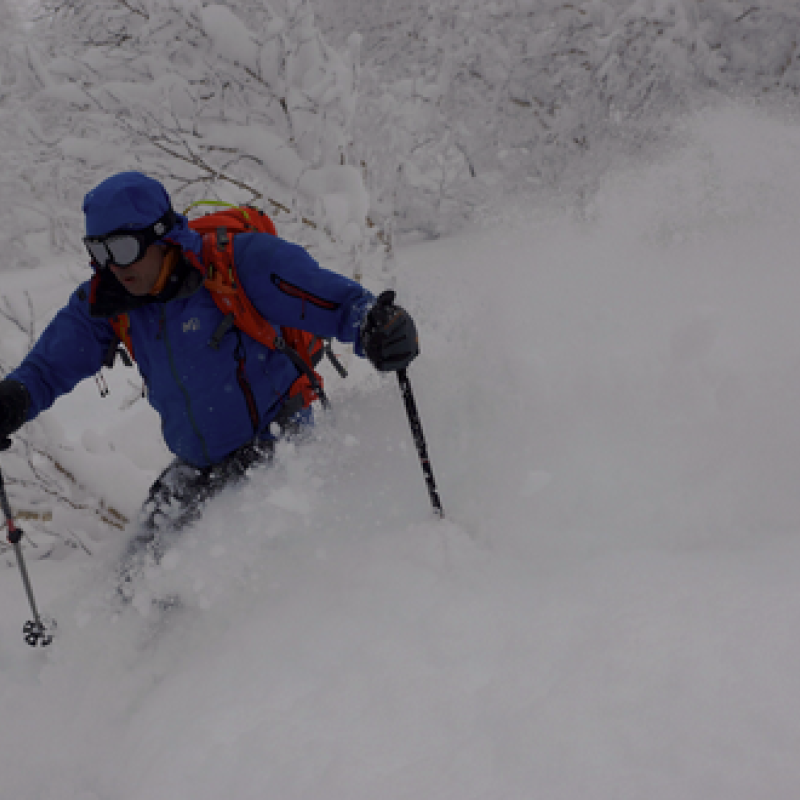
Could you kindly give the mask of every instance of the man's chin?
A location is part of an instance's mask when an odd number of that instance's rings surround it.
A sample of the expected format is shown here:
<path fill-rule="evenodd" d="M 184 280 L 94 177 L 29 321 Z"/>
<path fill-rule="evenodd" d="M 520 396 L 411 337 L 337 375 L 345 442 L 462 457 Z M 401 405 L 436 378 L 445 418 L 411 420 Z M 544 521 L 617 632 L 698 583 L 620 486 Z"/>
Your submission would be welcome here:
<path fill-rule="evenodd" d="M 133 281 L 131 282 L 121 282 L 124 289 L 130 294 L 134 296 L 139 297 L 146 295 L 147 293 L 138 281 Z"/>

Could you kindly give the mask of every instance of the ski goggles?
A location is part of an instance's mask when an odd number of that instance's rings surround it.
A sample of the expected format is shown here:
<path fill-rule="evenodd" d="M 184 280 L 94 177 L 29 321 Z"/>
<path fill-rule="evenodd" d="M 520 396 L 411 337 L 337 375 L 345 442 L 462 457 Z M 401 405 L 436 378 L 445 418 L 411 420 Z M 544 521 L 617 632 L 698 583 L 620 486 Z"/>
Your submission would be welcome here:
<path fill-rule="evenodd" d="M 149 227 L 138 230 L 124 230 L 112 232 L 101 236 L 87 236 L 83 238 L 83 242 L 90 256 L 100 269 L 106 269 L 111 263 L 122 268 L 129 267 L 143 257 L 148 247 L 159 240 L 174 227 L 176 220 L 175 212 L 170 208 L 164 215 Z"/>

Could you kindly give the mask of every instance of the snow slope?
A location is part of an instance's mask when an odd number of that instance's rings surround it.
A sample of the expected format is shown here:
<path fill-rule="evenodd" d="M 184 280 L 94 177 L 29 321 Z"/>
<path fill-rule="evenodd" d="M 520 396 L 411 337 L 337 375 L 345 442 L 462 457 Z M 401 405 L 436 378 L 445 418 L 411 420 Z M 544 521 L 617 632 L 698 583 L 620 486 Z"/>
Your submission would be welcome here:
<path fill-rule="evenodd" d="M 729 108 L 693 121 L 662 159 L 615 176 L 582 214 L 512 201 L 465 236 L 404 249 L 398 268 L 399 295 L 420 321 L 424 356 L 410 370 L 448 517 L 433 521 L 396 386 L 362 368 L 335 392 L 337 424 L 322 423 L 312 445 L 282 448 L 274 469 L 256 472 L 244 489 L 224 495 L 142 586 L 136 608 L 113 612 L 108 574 L 121 542 L 103 542 L 95 556 L 31 564 L 35 588 L 60 625 L 60 640 L 47 652 L 28 651 L 17 631 L 27 612 L 15 570 L 0 574 L 0 796 L 22 800 L 201 800 L 222 797 L 285 800 L 473 800 L 669 798 L 790 800 L 800 792 L 800 644 L 800 539 L 800 423 L 799 227 L 800 127 Z M 162 623 L 146 613 L 147 595 L 181 594 L 185 605 Z M 165 456 L 155 443 L 137 463 L 144 485 Z M 156 442 L 154 420 L 137 417 L 141 442 Z M 74 409 L 58 411 L 65 429 L 80 429 Z M 120 424 L 96 412 L 97 431 Z"/>

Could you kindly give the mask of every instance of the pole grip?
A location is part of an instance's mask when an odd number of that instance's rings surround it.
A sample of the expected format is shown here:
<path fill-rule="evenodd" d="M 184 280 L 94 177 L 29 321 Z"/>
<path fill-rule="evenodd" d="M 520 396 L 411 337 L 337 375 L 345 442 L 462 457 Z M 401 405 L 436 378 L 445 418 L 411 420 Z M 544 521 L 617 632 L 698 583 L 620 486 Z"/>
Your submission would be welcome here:
<path fill-rule="evenodd" d="M 21 541 L 23 537 L 23 531 L 15 525 L 14 520 L 10 517 L 6 519 L 7 530 L 8 528 L 7 541 L 13 545 L 18 545 Z"/>

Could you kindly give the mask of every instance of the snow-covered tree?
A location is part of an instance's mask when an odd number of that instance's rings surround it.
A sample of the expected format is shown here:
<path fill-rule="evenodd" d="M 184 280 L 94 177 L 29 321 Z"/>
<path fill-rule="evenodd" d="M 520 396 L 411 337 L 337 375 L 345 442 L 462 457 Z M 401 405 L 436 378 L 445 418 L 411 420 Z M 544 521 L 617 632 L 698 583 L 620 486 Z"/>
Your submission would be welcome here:
<path fill-rule="evenodd" d="M 702 11 L 710 45 L 720 55 L 727 84 L 737 89 L 737 94 L 752 97 L 788 93 L 795 96 L 800 89 L 800 7 L 792 0 L 769 0 L 758 4 L 726 3 L 721 5 L 702 3 L 698 6 Z"/>
<path fill-rule="evenodd" d="M 180 211 L 197 198 L 256 204 L 274 216 L 282 234 L 314 248 L 324 264 L 351 274 L 360 273 L 365 254 L 367 201 L 360 167 L 349 165 L 357 77 L 358 36 L 337 51 L 325 43 L 306 2 L 289 2 L 278 11 L 259 2 L 232 6 L 175 0 L 101 0 L 97 2 L 52 2 L 30 38 L 21 34 L 0 49 L 0 136 L 3 140 L 0 176 L 4 269 L 32 264 L 49 250 L 83 257 L 81 200 L 86 191 L 112 172 L 137 168 L 166 182 Z M 48 553 L 49 532 L 75 528 L 44 525 L 44 520 L 77 509 L 95 511 L 89 524 L 120 525 L 120 518 L 97 499 L 103 492 L 91 484 L 87 492 L 69 466 L 70 450 L 44 419 L 26 427 L 4 459 L 14 507 L 28 509 L 37 502 L 36 542 Z M 6 290 L 0 300 L 0 375 L 18 363 L 55 306 Z"/>
<path fill-rule="evenodd" d="M 693 4 L 679 0 L 619 4 L 597 0 L 569 4 L 558 0 L 485 3 L 471 0 L 439 0 L 401 18 L 405 36 L 402 46 L 397 36 L 365 49 L 371 61 L 366 72 L 374 75 L 362 100 L 361 139 L 368 149 L 390 148 L 395 158 L 363 158 L 387 172 L 378 182 L 385 196 L 390 196 L 403 226 L 435 233 L 444 230 L 502 187 L 502 191 L 561 180 L 570 164 L 610 134 L 617 136 L 623 122 L 639 126 L 666 112 L 674 112 L 688 96 L 685 89 L 710 82 L 718 65 L 704 40 Z M 386 75 L 399 76 L 391 83 Z"/>
<path fill-rule="evenodd" d="M 794 3 L 774 1 L 754 7 L 730 0 L 709 3 L 696 0 L 500 0 L 488 3 L 477 0 L 402 0 L 382 5 L 366 18 L 360 0 L 325 2 L 329 27 L 356 24 L 361 13 L 365 62 L 357 125 L 361 160 L 368 166 L 374 216 L 396 216 L 400 229 L 437 235 L 468 219 L 472 210 L 502 194 L 573 185 L 585 193 L 602 169 L 618 157 L 641 152 L 668 133 L 681 114 L 721 94 L 757 95 L 765 91 L 796 91 L 798 83 L 798 12 Z"/>
<path fill-rule="evenodd" d="M 43 245 L 80 254 L 81 198 L 100 178 L 120 169 L 137 168 L 166 181 L 180 208 L 201 197 L 256 203 L 275 216 L 282 234 L 325 250 L 326 262 L 360 273 L 370 235 L 391 248 L 393 228 L 437 236 L 469 220 L 474 210 L 503 195 L 555 188 L 587 194 L 604 169 L 616 159 L 645 151 L 669 133 L 682 113 L 714 96 L 794 97 L 800 86 L 800 13 L 792 0 L 772 0 L 753 6 L 733 0 L 432 0 L 398 0 L 376 4 L 358 0 L 320 0 L 314 16 L 310 0 L 236 0 L 223 5 L 191 0 L 46 0 L 44 17 L 31 38 L 8 23 L 0 33 L 0 210 L 6 223 L 0 230 L 4 269 L 33 264 Z M 0 368 L 7 369 L 23 352 L 34 316 L 20 295 L 2 299 Z M 35 432 L 19 454 L 22 472 L 47 464 L 47 437 Z"/>
<path fill-rule="evenodd" d="M 49 3 L 49 23 L 40 36 L 40 53 L 28 48 L 27 78 L 35 91 L 25 115 L 17 122 L 33 156 L 20 170 L 46 209 L 46 217 L 59 221 L 54 227 L 55 247 L 78 247 L 81 196 L 104 176 L 122 169 L 140 169 L 166 182 L 180 208 L 201 197 L 257 204 L 276 217 L 285 235 L 299 237 L 302 230 L 315 226 L 314 242 L 336 242 L 338 250 L 349 254 L 363 245 L 367 204 L 360 169 L 348 164 L 356 90 L 358 39 L 339 53 L 324 43 L 307 3 L 291 2 L 280 15 L 262 3 L 238 8 L 180 0 L 74 2 Z"/>
<path fill-rule="evenodd" d="M 0 9 L 4 22 L 0 32 L 0 214 L 2 218 L 13 223 L 2 227 L 0 234 L 0 248 L 3 254 L 0 270 L 29 265 L 37 262 L 25 236 L 32 230 L 48 231 L 48 223 L 34 199 L 33 187 L 28 184 L 23 166 L 29 156 L 27 141 L 21 133 L 21 125 L 27 114 L 26 107 L 31 95 L 42 88 L 37 76 L 38 58 L 30 44 L 27 34 L 14 7 L 0 2 Z"/>

